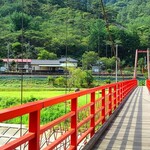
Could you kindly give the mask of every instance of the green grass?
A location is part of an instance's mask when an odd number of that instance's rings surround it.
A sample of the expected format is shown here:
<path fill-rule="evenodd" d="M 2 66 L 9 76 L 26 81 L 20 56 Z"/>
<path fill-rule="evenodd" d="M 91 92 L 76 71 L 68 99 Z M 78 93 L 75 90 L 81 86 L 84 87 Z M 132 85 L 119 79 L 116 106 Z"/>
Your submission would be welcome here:
<path fill-rule="evenodd" d="M 65 91 L 23 91 L 23 98 L 27 98 L 33 96 L 31 97 L 42 98 L 48 98 L 56 96 L 65 94 Z M 15 98 L 13 97 L 17 98 L 20 98 L 21 96 L 21 92 L 19 91 L 0 91 L 0 97 L 5 99 L 8 98 Z"/>
<path fill-rule="evenodd" d="M 71 101 L 70 100 L 66 102 L 68 103 L 63 102 L 56 105 L 45 108 L 41 110 L 41 124 L 45 124 L 57 118 L 70 111 L 70 105 Z M 43 100 L 41 99 L 53 97 L 60 95 L 64 95 L 65 93 L 65 91 L 33 91 L 29 90 L 31 91 L 24 91 L 23 94 L 23 103 L 31 102 L 32 101 Z M 19 105 L 20 103 L 20 97 L 21 93 L 18 91 L 1 91 L 0 94 L 0 109 L 8 108 L 14 106 Z M 78 100 L 78 106 L 80 107 L 88 103 L 89 103 L 90 97 L 90 95 L 79 97 Z M 11 120 L 6 121 L 6 123 L 20 123 L 20 117 L 18 117 Z M 24 124 L 28 124 L 28 115 L 24 115 L 22 119 L 23 123 Z"/>
<path fill-rule="evenodd" d="M 53 86 L 48 85 L 46 78 L 44 79 L 35 79 L 29 80 L 31 79 L 26 79 L 24 80 L 23 89 L 23 98 L 22 103 L 25 103 L 34 101 L 41 100 L 45 98 L 49 98 L 57 96 L 66 94 L 65 88 L 60 88 L 62 87 L 57 88 L 51 87 Z M 8 108 L 14 106 L 19 105 L 20 103 L 21 96 L 20 85 L 20 79 L 16 79 L 4 78 L 5 79 L 0 79 L 0 109 Z M 41 124 L 44 124 L 61 116 L 67 112 L 70 111 L 70 101 L 66 102 L 68 103 L 62 103 L 52 106 L 45 108 L 41 110 Z M 84 95 L 86 96 L 79 97 L 78 100 L 78 107 L 84 106 L 85 104 L 89 103 L 90 99 L 90 95 Z M 7 121 L 9 123 L 18 123 L 20 122 L 20 118 L 17 117 L 17 118 Z M 23 120 L 23 124 L 28 124 L 28 115 L 24 115 L 22 119 Z M 96 80 L 94 81 L 99 85 L 103 85 L 105 80 L 106 79 L 104 79 L 100 81 Z M 73 88 L 71 92 L 67 91 L 67 93 L 73 92 L 74 90 Z M 83 114 L 81 112 L 81 114 L 79 116 Z M 68 104 L 67 106 L 65 105 Z"/>
<path fill-rule="evenodd" d="M 57 96 L 66 94 L 66 92 L 64 91 L 23 91 L 23 103 L 25 103 L 37 100 L 41 100 L 45 98 L 50 98 L 55 97 Z M 21 92 L 19 91 L 0 91 L 0 105 L 1 103 L 0 107 L 1 109 L 4 108 L 10 107 L 15 105 L 19 105 L 20 103 L 21 96 Z M 86 95 L 78 98 L 79 104 L 79 106 L 85 105 L 84 104 L 89 102 L 89 96 L 90 98 L 89 94 L 87 97 Z M 72 92 L 68 92 L 68 93 L 72 93 L 73 91 Z M 5 107 L 4 105 L 5 103 Z"/>
<path fill-rule="evenodd" d="M 31 102 L 34 101 L 41 100 L 45 98 L 51 98 L 57 96 L 66 94 L 65 88 L 60 88 L 62 87 L 56 88 L 51 87 L 47 84 L 46 80 L 42 79 L 43 80 L 35 80 L 31 82 L 27 81 L 24 81 L 23 90 L 23 98 L 22 102 L 25 103 Z M 0 78 L 0 109 L 8 108 L 13 106 L 20 105 L 21 94 L 20 87 L 20 82 L 17 80 L 8 80 L 10 79 L 2 80 Z M 63 103 L 65 102 L 56 105 L 45 108 L 41 110 L 41 124 L 45 124 L 61 116 L 70 111 L 70 105 L 71 101 L 67 101 L 67 103 Z M 90 94 L 87 95 L 83 96 L 82 96 L 78 98 L 78 107 L 84 106 L 85 104 L 89 103 L 90 99 Z M 20 117 L 18 117 L 11 120 L 5 121 L 8 123 L 20 123 Z M 28 124 L 28 115 L 24 115 L 22 118 L 23 125 L 24 124 Z M 87 115 L 88 115 L 88 110 L 82 113 L 79 113 L 79 118 L 82 119 Z M 100 82 L 95 80 L 98 84 L 98 85 L 102 85 L 105 84 L 104 80 L 101 80 L 104 82 Z M 97 93 L 96 94 L 96 98 L 98 98 L 101 94 Z M 71 92 L 67 91 L 67 93 L 73 92 L 74 90 L 73 88 Z M 140 83 L 143 84 L 143 80 L 140 80 Z"/>

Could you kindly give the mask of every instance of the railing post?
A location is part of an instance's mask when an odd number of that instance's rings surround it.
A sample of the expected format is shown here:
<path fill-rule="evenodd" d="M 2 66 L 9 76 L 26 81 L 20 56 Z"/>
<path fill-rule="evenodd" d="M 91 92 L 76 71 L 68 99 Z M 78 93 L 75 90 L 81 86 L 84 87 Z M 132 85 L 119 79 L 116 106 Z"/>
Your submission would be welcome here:
<path fill-rule="evenodd" d="M 119 100 L 118 102 L 118 83 L 116 83 L 116 109 L 118 105 Z"/>
<path fill-rule="evenodd" d="M 30 140 L 29 143 L 29 148 L 27 149 L 31 150 L 35 149 L 33 150 L 39 150 L 40 148 L 40 143 L 39 145 L 40 141 L 40 110 L 36 110 L 38 111 L 32 112 L 29 114 L 29 132 L 35 133 L 35 135 L 34 139 Z"/>
<path fill-rule="evenodd" d="M 112 113 L 112 87 L 109 87 L 109 108 L 110 112 L 109 113 L 109 117 Z"/>
<path fill-rule="evenodd" d="M 91 119 L 91 124 L 90 125 L 93 129 L 91 132 L 90 136 L 92 137 L 95 133 L 95 92 L 91 93 L 91 103 L 93 103 L 93 105 L 91 105 L 91 115 L 93 115 L 93 117 Z"/>
<path fill-rule="evenodd" d="M 105 123 L 106 119 L 105 116 L 106 118 L 105 114 L 106 110 L 105 101 L 105 89 L 102 89 L 102 109 L 103 107 L 102 113 L 102 117 L 104 117 L 102 121 L 102 124 Z"/>
<path fill-rule="evenodd" d="M 122 85 L 121 84 L 123 83 L 119 83 L 119 105 L 122 101 L 122 90 L 121 92 L 122 88 Z"/>
<path fill-rule="evenodd" d="M 146 85 L 150 93 L 150 80 L 148 78 L 146 81 Z"/>
<path fill-rule="evenodd" d="M 120 86 L 121 90 L 121 97 L 120 98 L 122 103 L 123 99 L 123 83 L 121 83 L 121 88 Z"/>
<path fill-rule="evenodd" d="M 121 101 L 120 100 L 120 83 L 118 83 L 118 105 L 119 105 Z"/>
<path fill-rule="evenodd" d="M 114 111 L 116 109 L 117 101 L 117 95 L 116 84 L 114 87 Z"/>
<path fill-rule="evenodd" d="M 75 98 L 71 100 L 71 111 L 75 112 L 75 115 L 71 117 L 71 128 L 75 130 L 75 131 L 71 136 L 71 145 L 74 146 L 74 150 L 77 150 L 77 139 L 78 135 L 77 128 L 77 98 Z"/>
<path fill-rule="evenodd" d="M 124 83 L 122 84 L 122 88 L 123 92 L 122 90 L 123 100 L 125 96 L 125 92 Z"/>
<path fill-rule="evenodd" d="M 110 112 L 109 113 L 109 117 L 112 113 L 112 87 L 109 87 L 109 108 Z"/>

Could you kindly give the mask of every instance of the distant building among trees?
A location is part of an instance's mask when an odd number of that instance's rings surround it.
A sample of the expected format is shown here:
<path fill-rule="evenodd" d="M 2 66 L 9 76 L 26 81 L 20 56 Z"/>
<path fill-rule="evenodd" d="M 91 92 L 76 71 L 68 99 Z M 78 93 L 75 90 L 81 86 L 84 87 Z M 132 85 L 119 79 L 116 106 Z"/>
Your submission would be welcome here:
<path fill-rule="evenodd" d="M 22 72 L 48 72 L 46 73 L 55 72 L 60 73 L 64 72 L 64 68 L 67 67 L 77 67 L 77 63 L 78 61 L 74 59 L 70 58 L 60 58 L 62 59 L 52 60 L 46 60 L 30 59 L 2 59 L 3 63 L 3 65 L 1 67 L 3 70 L 0 71 L 5 71 L 10 72 L 10 71 L 14 72 L 18 72 L 22 70 L 24 71 Z"/>

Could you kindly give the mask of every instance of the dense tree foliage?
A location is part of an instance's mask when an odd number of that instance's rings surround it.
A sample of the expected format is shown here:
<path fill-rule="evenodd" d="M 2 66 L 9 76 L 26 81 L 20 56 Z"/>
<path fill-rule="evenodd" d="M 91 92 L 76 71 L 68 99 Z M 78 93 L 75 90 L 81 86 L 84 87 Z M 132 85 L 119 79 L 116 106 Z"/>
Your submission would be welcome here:
<path fill-rule="evenodd" d="M 38 59 L 46 59 L 44 60 L 48 59 L 52 59 L 50 60 L 57 59 L 57 55 L 55 53 L 51 52 L 51 53 L 44 49 L 41 50 L 40 48 L 38 55 Z"/>
<path fill-rule="evenodd" d="M 79 68 L 68 68 L 69 74 L 69 78 L 67 84 L 68 82 L 68 86 L 69 88 L 74 87 L 80 88 L 83 87 L 89 87 L 93 86 L 92 84 L 94 80 L 93 75 L 92 77 L 92 72 L 87 70 L 82 70 Z"/>
<path fill-rule="evenodd" d="M 83 62 L 83 57 L 87 52 L 92 51 L 96 53 L 100 57 L 110 57 L 114 56 L 114 52 L 112 50 L 112 45 L 106 28 L 106 24 L 103 18 L 103 12 L 99 0 L 31 0 L 25 0 L 23 4 L 21 0 L 1 0 L 0 3 L 0 58 L 4 58 L 8 56 L 8 51 L 10 51 L 10 58 L 18 58 L 22 56 L 26 58 L 45 59 L 55 59 L 56 57 L 60 57 L 66 54 Z M 132 0 L 129 1 L 125 0 L 104 0 L 105 7 L 111 35 L 114 43 L 119 45 L 119 56 L 121 60 L 125 62 L 126 65 L 133 65 L 135 52 L 136 48 L 145 49 L 150 46 L 150 1 Z"/>
<path fill-rule="evenodd" d="M 92 66 L 96 64 L 98 60 L 98 54 L 93 51 L 88 51 L 90 52 L 85 52 L 82 56 L 82 63 L 83 69 L 90 70 L 88 69 L 92 69 Z"/>

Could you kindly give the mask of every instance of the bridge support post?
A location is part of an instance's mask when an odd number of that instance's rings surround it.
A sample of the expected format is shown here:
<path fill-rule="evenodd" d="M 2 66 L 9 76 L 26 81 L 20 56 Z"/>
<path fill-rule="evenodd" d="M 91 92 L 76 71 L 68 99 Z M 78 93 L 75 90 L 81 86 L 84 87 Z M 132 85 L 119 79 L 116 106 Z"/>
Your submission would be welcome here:
<path fill-rule="evenodd" d="M 119 105 L 121 101 L 120 100 L 120 84 L 118 84 L 118 105 Z"/>
<path fill-rule="evenodd" d="M 123 83 L 121 83 L 121 103 L 123 99 Z"/>
<path fill-rule="evenodd" d="M 138 53 L 147 53 L 147 65 L 148 75 L 148 79 L 150 79 L 150 70 L 149 57 L 149 49 L 145 50 L 136 50 L 135 59 L 134 73 L 133 78 L 135 79 L 137 75 L 137 69 L 138 57 Z"/>
<path fill-rule="evenodd" d="M 116 86 L 116 109 L 119 104 L 119 98 L 118 96 L 119 92 L 119 88 L 117 83 Z"/>
<path fill-rule="evenodd" d="M 35 135 L 34 139 L 30 140 L 29 143 L 29 148 L 27 149 L 31 150 L 35 149 L 33 150 L 39 150 L 40 148 L 40 144 L 39 146 L 40 140 L 40 110 L 30 113 L 29 118 L 29 132 L 35 133 Z"/>
<path fill-rule="evenodd" d="M 109 108 L 110 112 L 109 113 L 109 117 L 112 113 L 112 89 L 113 88 L 109 87 Z"/>
<path fill-rule="evenodd" d="M 105 116 L 106 118 L 105 114 L 106 110 L 105 103 L 105 89 L 102 89 L 102 109 L 103 107 L 102 114 L 103 118 L 104 117 L 102 121 L 102 125 L 106 120 Z"/>
<path fill-rule="evenodd" d="M 91 94 L 91 103 L 93 103 L 93 105 L 91 107 L 91 115 L 93 115 L 93 117 L 91 119 L 91 124 L 90 125 L 93 129 L 90 135 L 92 137 L 95 133 L 95 92 L 94 92 L 92 93 Z"/>
<path fill-rule="evenodd" d="M 116 84 L 114 87 L 114 107 L 112 108 L 116 109 L 117 101 L 117 95 Z"/>
<path fill-rule="evenodd" d="M 122 85 L 123 83 L 122 87 L 123 85 L 122 89 L 124 90 L 122 92 L 123 96 L 123 100 L 125 96 L 125 87 L 123 86 L 125 86 L 123 82 Z"/>
<path fill-rule="evenodd" d="M 75 113 L 75 115 L 71 117 L 71 128 L 75 130 L 75 131 L 71 136 L 71 144 L 74 148 L 74 150 L 77 150 L 77 139 L 78 135 L 77 130 L 77 114 L 78 116 L 77 111 L 77 98 L 75 98 L 71 100 L 71 111 L 74 111 Z"/>

